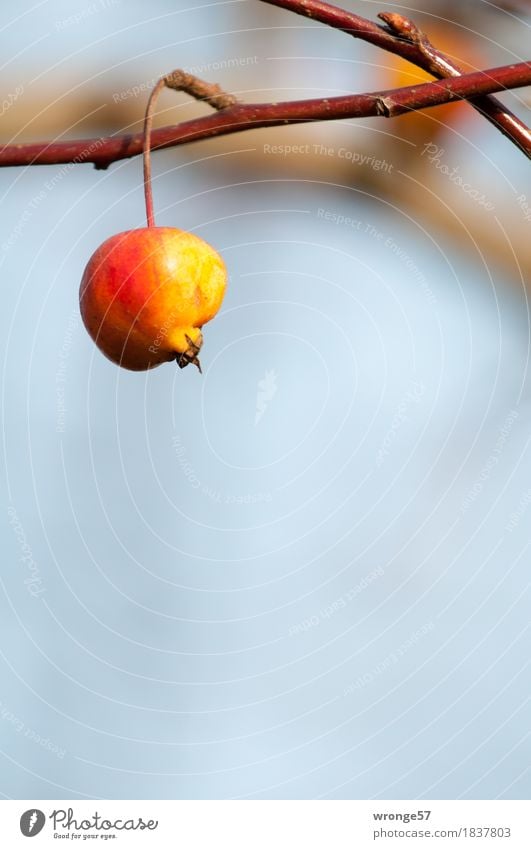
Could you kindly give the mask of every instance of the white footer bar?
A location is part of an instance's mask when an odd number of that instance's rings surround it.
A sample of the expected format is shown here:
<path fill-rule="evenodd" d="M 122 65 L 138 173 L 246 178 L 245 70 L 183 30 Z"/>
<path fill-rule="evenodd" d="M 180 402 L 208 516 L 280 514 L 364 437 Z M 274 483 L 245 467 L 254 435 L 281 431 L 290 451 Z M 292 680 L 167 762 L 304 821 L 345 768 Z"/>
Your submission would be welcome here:
<path fill-rule="evenodd" d="M 133 800 L 88 801 L 0 801 L 0 845 L 9 849 L 21 846 L 43 847 L 71 845 L 128 847 L 202 849 L 336 849 L 364 849 L 368 847 L 393 847 L 455 849 L 478 847 L 509 849 L 531 849 L 531 804 L 526 801 L 457 801 L 439 800 L 418 802 L 399 800 L 373 801 L 176 801 Z"/>

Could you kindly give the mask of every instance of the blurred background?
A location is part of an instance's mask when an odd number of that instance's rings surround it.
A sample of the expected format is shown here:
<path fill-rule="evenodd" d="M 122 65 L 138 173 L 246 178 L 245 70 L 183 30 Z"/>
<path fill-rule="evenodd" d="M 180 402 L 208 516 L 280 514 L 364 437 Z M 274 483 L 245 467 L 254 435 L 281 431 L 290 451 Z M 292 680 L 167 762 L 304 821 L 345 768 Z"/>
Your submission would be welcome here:
<path fill-rule="evenodd" d="M 153 154 L 157 223 L 192 230 L 215 246 L 226 260 L 231 281 L 221 314 L 206 328 L 201 374 L 169 364 L 144 374 L 119 370 L 96 350 L 78 318 L 78 284 L 94 248 L 113 233 L 144 225 L 141 161 L 135 158 L 99 171 L 88 165 L 1 169 L 2 539 L 0 654 L 0 794 L 6 798 L 528 798 L 528 677 L 530 471 L 529 282 L 531 223 L 528 160 L 465 103 L 394 120 L 355 120 L 248 132 Z M 2 143 L 138 131 L 150 88 L 157 76 L 181 66 L 251 102 L 327 96 L 416 83 L 418 74 L 382 51 L 290 13 L 250 0 L 197 4 L 176 0 L 49 0 L 36 4 L 3 0 Z M 529 58 L 529 6 L 519 2 L 430 3 L 407 12 L 465 68 L 486 68 Z M 158 124 L 174 123 L 209 110 L 168 91 L 159 100 Z M 529 124 L 529 89 L 504 94 L 503 100 Z M 398 4 L 345 0 L 346 7 L 372 18 Z"/>

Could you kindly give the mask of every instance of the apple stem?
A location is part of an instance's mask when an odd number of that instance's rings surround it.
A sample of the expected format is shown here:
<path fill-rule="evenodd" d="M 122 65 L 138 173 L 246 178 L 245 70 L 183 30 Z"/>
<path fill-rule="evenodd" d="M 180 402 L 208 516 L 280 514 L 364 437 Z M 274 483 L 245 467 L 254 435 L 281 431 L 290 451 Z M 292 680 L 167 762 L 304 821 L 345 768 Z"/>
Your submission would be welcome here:
<path fill-rule="evenodd" d="M 146 109 L 144 124 L 143 155 L 144 188 L 146 212 L 147 227 L 155 227 L 151 178 L 151 133 L 153 121 L 153 115 L 156 101 L 161 91 L 167 84 L 163 76 L 157 83 L 151 92 Z"/>
<path fill-rule="evenodd" d="M 192 75 L 178 69 L 159 79 L 151 92 L 146 108 L 143 133 L 143 153 L 144 187 L 147 223 L 148 227 L 155 227 L 153 204 L 151 177 L 151 136 L 153 117 L 156 101 L 161 91 L 165 86 L 178 91 L 184 91 L 195 98 L 206 102 L 213 108 L 217 110 L 226 109 L 236 104 L 236 99 L 233 95 L 225 93 L 218 85 L 205 82 Z"/>

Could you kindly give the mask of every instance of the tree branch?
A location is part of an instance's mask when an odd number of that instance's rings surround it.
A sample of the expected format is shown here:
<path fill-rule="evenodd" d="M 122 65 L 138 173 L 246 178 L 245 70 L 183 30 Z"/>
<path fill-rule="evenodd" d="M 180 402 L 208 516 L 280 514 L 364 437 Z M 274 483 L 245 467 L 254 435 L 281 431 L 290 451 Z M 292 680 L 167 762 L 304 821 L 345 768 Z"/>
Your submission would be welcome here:
<path fill-rule="evenodd" d="M 388 25 L 388 29 L 352 13 L 319 0 L 263 0 L 261 1 L 307 17 L 320 22 L 400 56 L 425 70 L 439 79 L 462 75 L 462 69 L 453 59 L 435 48 L 424 33 L 410 20 L 396 13 L 382 13 L 378 16 Z M 531 130 L 496 98 L 486 96 L 473 101 L 470 104 L 524 152 L 531 159 Z"/>
<path fill-rule="evenodd" d="M 204 139 L 262 127 L 314 121 L 380 116 L 393 117 L 417 109 L 427 108 L 492 92 L 531 85 L 531 62 L 524 62 L 415 86 L 364 94 L 276 103 L 238 103 L 216 88 L 216 96 L 228 98 L 226 107 L 215 106 L 219 111 L 213 114 L 155 130 L 152 134 L 152 149 L 166 148 Z M 106 138 L 8 145 L 0 150 L 0 166 L 77 163 L 91 162 L 98 168 L 105 168 L 113 162 L 141 154 L 143 147 L 143 132 Z M 208 88 L 210 84 L 197 81 Z"/>

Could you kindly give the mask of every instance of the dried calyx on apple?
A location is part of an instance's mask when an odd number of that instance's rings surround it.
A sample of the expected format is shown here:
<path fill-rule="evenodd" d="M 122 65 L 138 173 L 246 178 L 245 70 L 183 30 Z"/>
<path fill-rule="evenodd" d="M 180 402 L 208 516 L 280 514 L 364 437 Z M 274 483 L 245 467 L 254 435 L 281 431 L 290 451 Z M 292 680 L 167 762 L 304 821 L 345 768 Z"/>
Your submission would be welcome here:
<path fill-rule="evenodd" d="M 173 76 L 160 79 L 152 92 L 147 106 L 144 127 L 144 181 L 147 227 L 125 231 L 110 237 L 94 252 L 85 269 L 80 286 L 80 311 L 86 328 L 98 348 L 113 362 L 127 369 L 139 371 L 152 368 L 164 362 L 175 360 L 181 368 L 193 362 L 200 370 L 198 355 L 203 341 L 202 327 L 215 316 L 221 305 L 226 287 L 227 274 L 222 258 L 210 245 L 195 235 L 179 229 L 155 226 L 151 185 L 150 139 L 154 105 L 159 93 Z"/>

